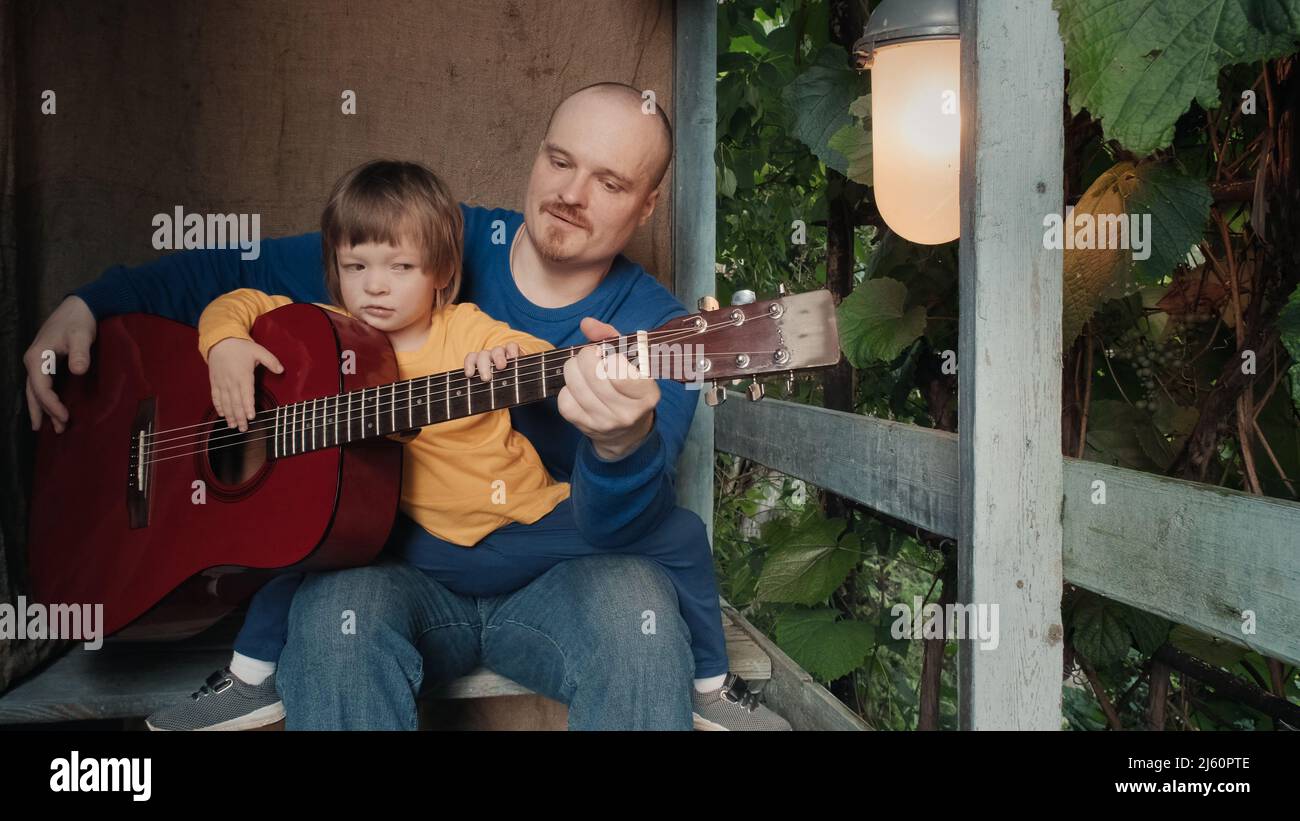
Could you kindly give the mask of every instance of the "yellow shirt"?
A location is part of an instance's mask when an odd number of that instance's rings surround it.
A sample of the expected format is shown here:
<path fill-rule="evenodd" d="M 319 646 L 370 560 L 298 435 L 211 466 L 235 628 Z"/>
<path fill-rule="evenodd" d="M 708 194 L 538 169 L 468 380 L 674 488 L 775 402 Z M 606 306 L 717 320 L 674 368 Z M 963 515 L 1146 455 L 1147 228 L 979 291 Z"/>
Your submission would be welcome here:
<path fill-rule="evenodd" d="M 513 428 L 508 410 L 497 410 L 443 422 L 422 428 L 416 437 L 405 441 L 401 498 L 401 509 L 433 535 L 461 546 L 472 546 L 493 531 L 511 522 L 534 523 L 570 495 L 570 485 L 552 479 L 529 440 Z M 492 319 L 471 303 L 458 303 L 434 311 L 428 336 L 420 350 L 395 353 L 401 380 L 463 368 L 466 354 L 516 342 L 522 355 L 554 349 L 551 344 Z M 228 337 L 250 339 L 249 331 L 257 317 L 294 300 L 242 288 L 219 297 L 204 310 L 199 322 L 199 348 L 206 361 L 211 346 Z M 348 316 L 346 311 L 328 304 L 320 306 Z"/>

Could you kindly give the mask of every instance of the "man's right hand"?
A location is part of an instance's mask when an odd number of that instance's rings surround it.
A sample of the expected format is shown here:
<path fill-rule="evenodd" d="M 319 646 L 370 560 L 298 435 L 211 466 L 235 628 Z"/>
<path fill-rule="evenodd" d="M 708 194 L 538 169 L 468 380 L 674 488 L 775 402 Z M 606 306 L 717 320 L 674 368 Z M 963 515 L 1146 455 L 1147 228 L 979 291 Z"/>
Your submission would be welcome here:
<path fill-rule="evenodd" d="M 52 374 L 44 373 L 43 365 L 47 358 L 46 351 L 53 352 L 56 358 L 66 357 L 69 370 L 74 374 L 84 374 L 89 367 L 91 346 L 96 336 L 97 326 L 95 317 L 84 301 L 76 296 L 68 296 L 41 327 L 32 343 L 23 356 L 24 365 L 27 371 L 26 394 L 33 432 L 40 429 L 43 414 L 49 416 L 57 433 L 62 433 L 68 422 L 68 412 L 54 391 Z"/>

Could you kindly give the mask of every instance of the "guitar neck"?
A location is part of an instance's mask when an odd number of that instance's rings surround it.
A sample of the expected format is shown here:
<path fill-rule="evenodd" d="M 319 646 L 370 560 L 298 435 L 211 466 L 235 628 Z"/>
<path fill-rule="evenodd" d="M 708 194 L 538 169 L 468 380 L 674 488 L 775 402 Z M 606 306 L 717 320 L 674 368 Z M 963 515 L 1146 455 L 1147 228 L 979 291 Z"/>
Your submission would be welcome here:
<path fill-rule="evenodd" d="M 644 376 L 688 383 L 710 380 L 717 386 L 722 380 L 831 366 L 840 360 L 835 308 L 830 292 L 822 290 L 761 302 L 748 302 L 724 308 L 716 307 L 670 320 L 656 329 L 515 358 L 486 383 L 478 376 L 467 378 L 460 369 L 273 408 L 257 420 L 260 428 L 274 427 L 272 451 L 275 456 L 286 456 L 381 437 L 463 417 L 540 401 L 558 394 L 564 386 L 564 364 L 587 346 L 604 346 L 622 353 Z"/>
<path fill-rule="evenodd" d="M 467 379 L 463 370 L 448 371 L 330 396 L 279 406 L 263 412 L 272 417 L 274 456 L 287 456 L 381 437 L 468 416 L 540 401 L 555 395 L 564 387 L 564 363 L 587 345 L 580 345 L 517 357 L 509 362 L 505 369 L 494 372 L 492 380 L 485 383 L 477 374 Z"/>

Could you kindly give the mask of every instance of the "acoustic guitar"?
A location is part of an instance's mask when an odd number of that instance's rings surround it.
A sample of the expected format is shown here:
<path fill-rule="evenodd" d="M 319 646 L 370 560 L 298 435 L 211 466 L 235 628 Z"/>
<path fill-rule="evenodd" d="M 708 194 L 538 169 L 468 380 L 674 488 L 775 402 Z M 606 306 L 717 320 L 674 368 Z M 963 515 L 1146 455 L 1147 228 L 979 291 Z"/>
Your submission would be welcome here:
<path fill-rule="evenodd" d="M 725 397 L 721 383 L 747 376 L 831 366 L 840 359 L 834 307 L 828 290 L 722 307 L 707 297 L 701 310 L 652 330 L 516 358 L 486 382 L 457 370 L 402 381 L 386 335 L 358 320 L 308 304 L 286 305 L 257 318 L 250 336 L 276 355 L 285 368 L 280 375 L 258 368 L 255 393 L 256 414 L 245 433 L 230 427 L 212 408 L 206 364 L 199 353 L 195 328 L 144 313 L 118 316 L 100 322 L 91 367 L 83 376 L 60 375 L 58 390 L 71 415 L 61 435 L 45 424 L 38 437 L 29 531 L 31 598 L 45 604 L 104 604 L 103 634 L 133 639 L 177 639 L 196 634 L 234 609 L 275 573 L 359 566 L 376 559 L 396 518 L 400 494 L 402 446 L 388 435 L 553 397 L 564 387 L 564 363 L 589 344 L 619 350 L 644 374 L 688 383 L 710 380 L 709 404 Z M 757 381 L 749 396 L 762 396 Z"/>

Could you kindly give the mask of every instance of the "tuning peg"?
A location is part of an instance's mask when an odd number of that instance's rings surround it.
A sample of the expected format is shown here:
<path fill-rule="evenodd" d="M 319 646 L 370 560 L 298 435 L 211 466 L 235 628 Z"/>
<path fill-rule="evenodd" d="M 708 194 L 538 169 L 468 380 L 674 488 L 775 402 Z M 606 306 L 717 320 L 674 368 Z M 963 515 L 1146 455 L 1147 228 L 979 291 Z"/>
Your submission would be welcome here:
<path fill-rule="evenodd" d="M 742 289 L 734 292 L 731 298 L 730 304 L 734 306 L 750 304 L 756 301 L 756 295 L 754 291 L 747 289 Z"/>
<path fill-rule="evenodd" d="M 727 393 L 724 387 L 715 383 L 705 392 L 705 401 L 708 406 L 715 407 L 723 403 L 727 397 Z"/>
<path fill-rule="evenodd" d="M 714 311 L 720 309 L 720 303 L 713 295 L 701 296 L 697 302 L 697 309 L 700 311 Z"/>
<path fill-rule="evenodd" d="M 788 370 L 786 380 L 786 388 L 787 396 L 794 394 L 794 372 Z"/>
<path fill-rule="evenodd" d="M 747 396 L 750 401 L 757 401 L 762 399 L 766 393 L 762 383 L 755 381 L 748 386 L 747 392 Z"/>
<path fill-rule="evenodd" d="M 784 282 L 778 283 L 778 292 L 779 296 L 785 296 L 788 292 Z"/>

